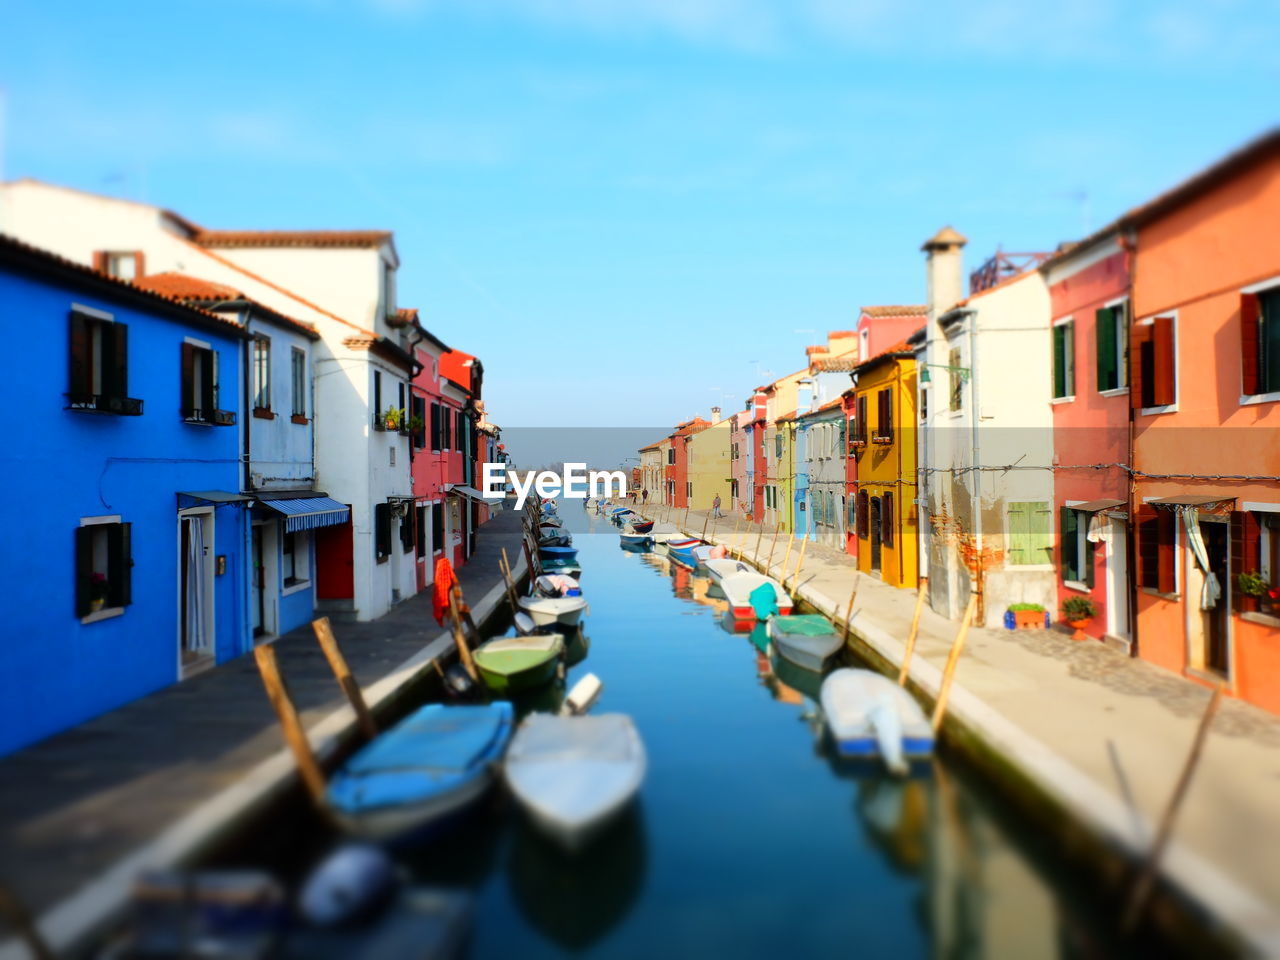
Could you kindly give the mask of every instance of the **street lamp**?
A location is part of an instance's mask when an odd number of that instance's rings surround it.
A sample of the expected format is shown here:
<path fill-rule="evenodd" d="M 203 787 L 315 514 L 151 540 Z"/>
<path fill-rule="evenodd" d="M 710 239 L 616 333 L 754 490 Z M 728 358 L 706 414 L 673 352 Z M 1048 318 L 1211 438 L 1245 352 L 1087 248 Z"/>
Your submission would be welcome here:
<path fill-rule="evenodd" d="M 958 374 L 962 382 L 966 381 L 971 377 L 971 372 L 969 368 L 964 367 L 933 363 L 923 363 L 918 365 L 924 368 L 921 372 L 920 377 L 920 382 L 926 384 L 931 383 L 931 377 L 928 368 L 933 367 L 943 369 Z"/>

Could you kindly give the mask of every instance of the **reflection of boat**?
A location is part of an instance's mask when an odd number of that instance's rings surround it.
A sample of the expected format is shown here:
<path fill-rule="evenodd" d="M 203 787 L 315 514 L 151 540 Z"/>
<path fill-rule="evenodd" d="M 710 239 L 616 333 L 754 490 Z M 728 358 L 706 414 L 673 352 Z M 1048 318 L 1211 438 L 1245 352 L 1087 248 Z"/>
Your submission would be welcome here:
<path fill-rule="evenodd" d="M 561 635 L 552 633 L 514 637 L 504 637 L 484 643 L 475 650 L 473 656 L 481 677 L 488 689 L 496 693 L 517 692 L 539 686 L 553 678 L 561 667 L 561 658 L 565 651 L 565 644 Z"/>
<path fill-rule="evenodd" d="M 800 692 L 783 682 L 774 671 L 774 666 L 768 654 L 757 650 L 756 655 L 757 674 L 762 683 L 774 699 L 780 702 L 795 705 L 803 705 L 805 698 Z"/>
<path fill-rule="evenodd" d="M 619 546 L 625 551 L 632 553 L 643 554 L 648 554 L 653 550 L 650 542 L 647 538 L 636 540 L 628 538 L 624 536 L 620 540 Z"/>
<path fill-rule="evenodd" d="M 623 714 L 556 716 L 537 714 L 526 717 L 514 736 L 505 763 L 505 777 L 510 788 L 535 823 L 550 836 L 571 850 L 580 846 L 629 803 L 640 787 L 647 765 L 645 749 L 631 718 Z"/>
<path fill-rule="evenodd" d="M 751 626 L 749 632 L 749 639 L 758 651 L 766 654 L 770 653 L 770 641 L 766 623 L 758 622 Z M 721 623 L 732 623 L 731 619 L 727 618 Z"/>
<path fill-rule="evenodd" d="M 397 891 L 393 900 L 366 923 L 301 930 L 291 933 L 285 938 L 282 951 L 270 954 L 285 960 L 379 960 L 390 957 L 424 960 L 448 960 L 462 955 L 473 920 L 472 897 L 462 892 L 409 884 Z"/>
<path fill-rule="evenodd" d="M 647 847 L 641 805 L 633 804 L 587 848 L 576 855 L 563 850 L 526 822 L 517 822 L 512 841 L 508 876 L 513 898 L 528 924 L 564 951 L 582 952 L 613 930 L 628 914 L 644 885 Z"/>
<path fill-rule="evenodd" d="M 880 756 L 890 771 L 900 774 L 907 772 L 907 759 L 928 756 L 933 752 L 934 740 L 932 728 L 919 705 L 904 688 L 879 674 L 869 670 L 844 668 L 835 671 L 826 678 L 821 688 L 821 702 L 827 723 L 840 754 L 846 756 Z"/>
<path fill-rule="evenodd" d="M 756 620 L 757 614 L 751 599 L 752 592 L 761 586 L 767 584 L 772 586 L 775 603 L 781 615 L 790 615 L 792 608 L 792 601 L 776 580 L 759 573 L 749 572 L 732 575 L 721 580 L 720 587 L 730 604 L 732 615 L 736 619 L 747 623 Z"/>
<path fill-rule="evenodd" d="M 840 650 L 844 643 L 844 639 L 826 618 L 815 614 L 789 616 L 774 616 L 768 622 L 768 629 L 775 648 L 780 655 L 798 666 L 812 671 L 821 672 L 825 663 Z"/>
<path fill-rule="evenodd" d="M 573 666 L 585 659 L 589 653 L 590 642 L 580 623 L 576 630 L 570 630 L 566 636 L 565 661 L 567 666 Z"/>
<path fill-rule="evenodd" d="M 497 702 L 481 706 L 428 704 L 359 750 L 333 777 L 327 789 L 327 803 L 344 829 L 355 835 L 381 842 L 400 841 L 456 812 L 479 797 L 491 783 L 493 767 L 506 748 L 511 735 L 512 709 L 509 703 Z"/>
<path fill-rule="evenodd" d="M 781 656 L 778 647 L 774 644 L 773 669 L 779 680 L 801 693 L 816 703 L 820 700 L 822 681 L 821 674 L 797 665 Z"/>
<path fill-rule="evenodd" d="M 869 836 L 889 857 L 894 866 L 906 874 L 915 874 L 924 862 L 927 844 L 928 810 L 928 780 L 891 778 L 882 774 L 865 777 L 859 784 L 856 805 L 859 816 Z"/>

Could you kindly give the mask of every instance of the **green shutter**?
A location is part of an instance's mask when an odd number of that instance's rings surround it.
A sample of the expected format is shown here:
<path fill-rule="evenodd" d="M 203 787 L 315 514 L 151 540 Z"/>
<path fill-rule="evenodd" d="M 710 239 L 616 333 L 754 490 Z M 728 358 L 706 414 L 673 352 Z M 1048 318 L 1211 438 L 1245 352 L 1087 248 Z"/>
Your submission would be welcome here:
<path fill-rule="evenodd" d="M 1068 581 L 1075 581 L 1079 580 L 1078 563 L 1077 512 L 1072 507 L 1060 507 L 1060 567 L 1062 579 Z"/>
<path fill-rule="evenodd" d="M 1097 372 L 1097 390 L 1102 391 L 1116 388 L 1119 384 L 1116 345 L 1116 320 L 1115 311 L 1110 308 L 1096 310 Z"/>
<path fill-rule="evenodd" d="M 1049 502 L 1032 502 L 1027 504 L 1029 538 L 1028 563 L 1051 565 L 1053 561 L 1051 511 Z"/>
<path fill-rule="evenodd" d="M 1054 397 L 1059 398 L 1067 395 L 1066 386 L 1065 325 L 1058 325 L 1053 328 L 1054 383 Z"/>
<path fill-rule="evenodd" d="M 1026 503 L 1009 503 L 1008 508 L 1008 530 L 1009 528 L 1007 558 L 1009 565 L 1019 565 L 1027 563 L 1028 535 L 1029 531 L 1027 522 Z"/>
<path fill-rule="evenodd" d="M 1280 391 L 1280 292 L 1273 289 L 1259 295 L 1260 344 L 1261 348 L 1259 392 L 1271 392 Z"/>

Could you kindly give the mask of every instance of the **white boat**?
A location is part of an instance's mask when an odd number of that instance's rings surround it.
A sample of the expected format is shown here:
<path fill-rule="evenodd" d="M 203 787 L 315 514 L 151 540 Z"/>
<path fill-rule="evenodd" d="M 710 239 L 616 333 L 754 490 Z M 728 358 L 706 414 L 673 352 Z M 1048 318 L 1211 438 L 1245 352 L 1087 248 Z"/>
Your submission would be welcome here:
<path fill-rule="evenodd" d="M 828 659 L 834 656 L 844 645 L 844 638 L 824 616 L 810 614 L 794 616 L 776 616 L 769 619 L 767 631 L 775 649 L 779 655 L 800 667 L 820 673 Z"/>
<path fill-rule="evenodd" d="M 880 757 L 891 772 L 901 775 L 907 773 L 909 759 L 930 756 L 934 748 L 933 730 L 921 707 L 906 690 L 884 676 L 869 670 L 844 668 L 832 672 L 821 685 L 821 702 L 827 725 L 840 755 L 848 757 Z"/>
<path fill-rule="evenodd" d="M 553 597 L 528 596 L 519 598 L 519 605 L 529 616 L 538 628 L 556 625 L 571 627 L 576 626 L 587 608 L 587 601 L 582 596 L 570 597 Z"/>
<path fill-rule="evenodd" d="M 622 542 L 640 545 L 648 544 L 652 542 L 652 535 L 649 533 L 638 532 L 628 524 L 624 526 L 620 532 L 620 538 Z"/>
<path fill-rule="evenodd" d="M 519 726 L 506 756 L 505 778 L 513 793 L 538 827 L 570 849 L 577 848 L 626 807 L 636 793 L 644 777 L 647 761 L 643 744 L 629 715 L 607 714 L 596 716 L 557 716 L 533 713 Z"/>
<path fill-rule="evenodd" d="M 726 577 L 742 573 L 748 573 L 753 572 L 752 568 L 743 561 L 727 558 L 709 559 L 703 563 L 712 581 L 718 584 Z"/>
<path fill-rule="evenodd" d="M 781 615 L 790 615 L 794 603 L 775 579 L 756 572 L 743 572 L 728 576 L 720 581 L 720 587 L 730 605 L 730 609 L 734 620 L 742 622 L 753 621 L 758 617 L 750 598 L 751 593 L 762 585 L 768 584 L 773 586 L 775 603 Z"/>

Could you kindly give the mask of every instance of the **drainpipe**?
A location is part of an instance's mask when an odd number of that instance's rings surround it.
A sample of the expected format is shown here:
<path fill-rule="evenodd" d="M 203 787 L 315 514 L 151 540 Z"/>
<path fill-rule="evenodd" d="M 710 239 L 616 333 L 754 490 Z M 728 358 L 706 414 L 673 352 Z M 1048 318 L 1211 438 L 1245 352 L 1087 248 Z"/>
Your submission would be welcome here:
<path fill-rule="evenodd" d="M 974 532 L 977 554 L 977 558 L 974 588 L 978 594 L 975 610 L 975 622 L 977 626 L 985 626 L 985 567 L 983 559 L 984 536 L 981 509 L 981 485 L 980 426 L 981 412 L 978 373 L 978 354 L 976 336 L 978 315 L 976 310 L 968 309 L 966 313 L 969 326 L 969 373 L 971 389 L 972 410 L 971 414 L 973 461 L 973 504 Z"/>
<path fill-rule="evenodd" d="M 252 413 L 251 403 L 251 382 L 254 339 L 244 341 L 241 354 L 242 370 L 241 380 L 242 386 L 241 431 L 243 468 L 242 489 L 246 492 L 252 491 L 251 454 L 251 442 L 250 437 Z M 242 308 L 240 323 L 245 331 L 249 333 L 249 324 L 251 317 L 251 309 L 246 306 Z"/>
<path fill-rule="evenodd" d="M 1136 463 L 1136 419 L 1132 394 L 1133 384 L 1132 372 L 1135 359 L 1132 350 L 1126 350 L 1128 365 L 1126 380 L 1130 393 L 1127 406 L 1128 422 L 1127 457 L 1126 485 L 1127 493 L 1126 550 L 1128 609 L 1130 640 L 1129 656 L 1136 658 L 1139 650 L 1138 619 L 1137 615 L 1138 585 L 1137 553 L 1135 539 L 1137 528 L 1137 494 L 1135 473 Z M 1129 231 L 1120 233 L 1119 242 L 1125 253 L 1125 262 L 1129 277 L 1128 321 L 1131 327 L 1135 315 L 1133 291 L 1136 284 L 1136 231 Z M 1126 328 L 1126 338 L 1130 334 Z"/>

